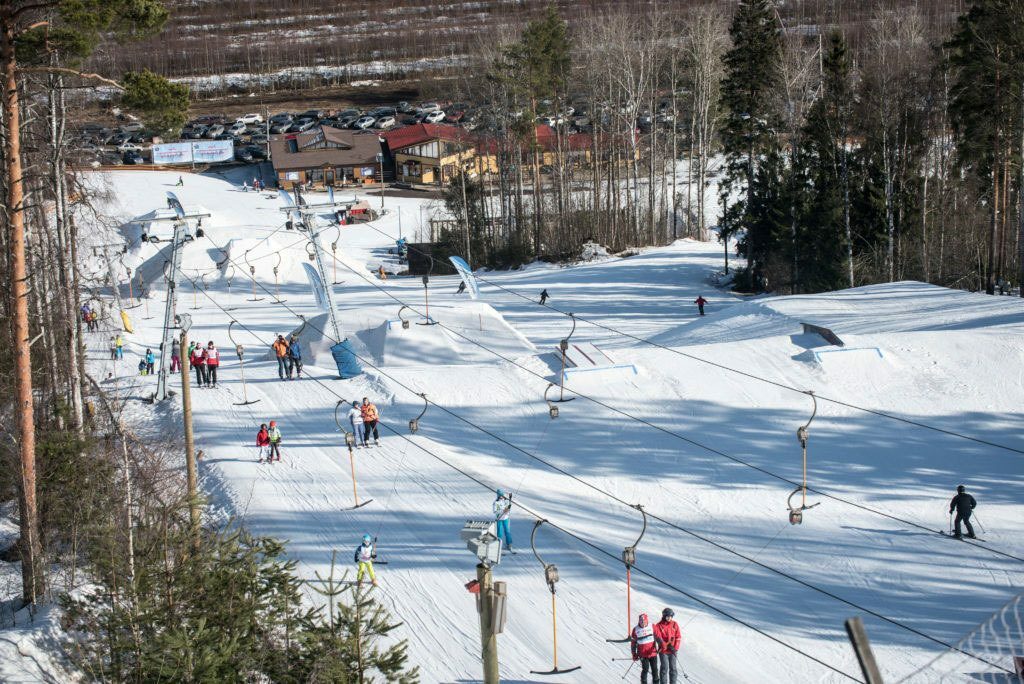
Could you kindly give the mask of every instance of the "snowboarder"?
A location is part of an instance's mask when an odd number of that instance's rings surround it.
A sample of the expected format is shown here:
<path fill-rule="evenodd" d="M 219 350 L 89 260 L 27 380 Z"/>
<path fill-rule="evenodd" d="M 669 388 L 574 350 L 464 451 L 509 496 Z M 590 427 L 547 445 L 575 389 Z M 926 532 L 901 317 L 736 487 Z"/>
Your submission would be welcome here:
<path fill-rule="evenodd" d="M 146 374 L 150 375 L 154 374 L 155 358 L 154 354 L 151 349 L 147 349 L 145 353 Z"/>
<path fill-rule="evenodd" d="M 219 351 L 215 346 L 213 341 L 209 341 L 207 348 L 204 353 L 206 361 L 206 386 L 215 388 L 217 384 L 217 370 L 219 366 Z"/>
<path fill-rule="evenodd" d="M 180 358 L 181 354 L 180 343 L 177 338 L 172 338 L 170 374 L 173 374 L 181 370 L 181 362 Z"/>
<path fill-rule="evenodd" d="M 546 289 L 543 289 L 540 295 L 540 305 L 545 306 L 546 302 L 549 297 L 549 295 Z"/>
<path fill-rule="evenodd" d="M 681 640 L 681 635 L 678 623 L 674 621 L 674 611 L 667 607 L 662 610 L 662 619 L 654 625 L 654 636 L 662 641 L 659 649 L 660 677 L 661 684 L 677 684 L 677 654 Z"/>
<path fill-rule="evenodd" d="M 120 360 L 123 359 L 123 351 L 124 343 L 122 338 L 119 333 L 115 338 L 116 354 L 116 359 Z"/>
<path fill-rule="evenodd" d="M 496 522 L 496 535 L 502 542 L 508 551 L 512 553 L 512 540 L 510 532 L 510 512 L 512 503 L 511 498 L 511 494 L 507 494 L 502 488 L 496 489 L 496 499 L 493 504 L 492 507 Z"/>
<path fill-rule="evenodd" d="M 280 461 L 280 454 L 279 447 L 282 440 L 282 435 L 275 421 L 271 420 L 269 424 L 268 436 L 269 442 L 268 462 L 273 460 Z"/>
<path fill-rule="evenodd" d="M 697 296 L 699 297 L 693 302 L 698 306 L 700 316 L 705 316 L 704 307 L 707 302 L 708 301 L 701 296 Z"/>
<path fill-rule="evenodd" d="M 352 406 L 348 413 L 348 418 L 352 428 L 352 432 L 361 447 L 368 447 L 364 431 L 364 424 L 362 416 L 362 412 L 358 401 L 353 401 Z"/>
<path fill-rule="evenodd" d="M 297 337 L 292 335 L 288 350 L 288 376 L 290 380 L 294 369 L 296 379 L 301 378 L 302 364 L 302 359 L 301 348 Z"/>
<path fill-rule="evenodd" d="M 659 684 L 658 653 L 662 647 L 661 641 L 655 633 L 654 628 L 650 625 L 647 614 L 640 614 L 637 625 L 631 631 L 631 649 L 633 660 L 640 660 L 642 665 L 641 684 L 647 684 L 649 671 L 653 679 L 653 684 Z"/>
<path fill-rule="evenodd" d="M 117 348 L 116 337 L 112 336 L 109 343 L 110 360 L 117 360 L 117 354 L 118 346 Z"/>
<path fill-rule="evenodd" d="M 258 462 L 262 463 L 265 458 L 269 458 L 271 442 L 267 426 L 265 423 L 262 423 L 256 437 L 256 443 L 258 450 Z"/>
<path fill-rule="evenodd" d="M 965 486 L 961 484 L 957 488 L 957 494 L 951 499 L 949 510 L 951 516 L 956 510 L 954 538 L 962 539 L 961 526 L 962 521 L 967 529 L 967 537 L 974 539 L 975 535 L 970 519 L 973 511 L 977 504 L 973 496 L 965 492 Z"/>
<path fill-rule="evenodd" d="M 356 550 L 354 556 L 354 562 L 358 563 L 357 578 L 357 584 L 361 585 L 364 574 L 368 576 L 371 581 L 373 586 L 378 586 L 373 565 L 373 560 L 375 560 L 377 555 L 373 538 L 368 534 L 364 534 L 362 538 L 362 543 Z"/>
<path fill-rule="evenodd" d="M 464 281 L 460 281 L 456 294 L 462 294 L 465 292 L 466 286 Z"/>
<path fill-rule="evenodd" d="M 278 372 L 280 380 L 285 380 L 288 367 L 288 352 L 289 346 L 283 335 L 278 335 L 277 340 L 273 343 L 272 348 L 275 352 L 278 363 Z"/>
<path fill-rule="evenodd" d="M 206 359 L 204 355 L 204 351 L 200 345 L 195 345 L 192 349 L 189 360 L 191 366 L 196 370 L 196 379 L 197 387 L 203 387 L 206 381 Z"/>
<path fill-rule="evenodd" d="M 375 405 L 369 401 L 368 397 L 364 397 L 361 409 L 361 413 L 364 425 L 364 436 L 363 440 L 364 444 L 368 443 L 371 431 L 373 435 L 375 445 L 379 446 L 379 436 L 377 428 L 379 413 Z"/>

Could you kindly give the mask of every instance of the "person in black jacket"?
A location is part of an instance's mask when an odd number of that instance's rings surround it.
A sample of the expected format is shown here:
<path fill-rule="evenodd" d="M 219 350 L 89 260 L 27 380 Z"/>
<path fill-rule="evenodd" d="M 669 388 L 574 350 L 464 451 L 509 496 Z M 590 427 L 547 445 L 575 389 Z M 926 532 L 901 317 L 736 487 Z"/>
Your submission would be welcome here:
<path fill-rule="evenodd" d="M 950 514 L 956 511 L 954 536 L 958 539 L 962 537 L 961 528 L 961 520 L 967 528 L 967 534 L 968 538 L 976 538 L 970 520 L 973 510 L 977 504 L 975 498 L 966 492 L 964 485 L 957 486 L 957 493 L 952 499 L 950 503 Z"/>

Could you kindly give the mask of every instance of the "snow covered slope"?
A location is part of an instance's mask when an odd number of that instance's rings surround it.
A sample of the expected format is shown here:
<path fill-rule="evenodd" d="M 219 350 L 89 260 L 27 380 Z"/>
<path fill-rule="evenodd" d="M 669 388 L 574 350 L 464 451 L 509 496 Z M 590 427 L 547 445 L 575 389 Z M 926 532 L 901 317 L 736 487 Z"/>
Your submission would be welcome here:
<path fill-rule="evenodd" d="M 721 258 L 720 245 L 683 241 L 636 256 L 569 268 L 537 267 L 509 273 L 483 273 L 481 303 L 455 294 L 456 277 L 431 277 L 430 314 L 440 325 L 401 332 L 398 310 L 415 323 L 424 317 L 423 287 L 418 277 L 378 281 L 371 274 L 398 233 L 398 205 L 406 217 L 418 215 L 420 200 L 387 198 L 394 211 L 375 224 L 340 229 L 337 296 L 344 333 L 357 340 L 365 375 L 342 382 L 330 367 L 309 365 L 302 381 L 280 382 L 274 364 L 255 350 L 318 314 L 308 283 L 296 270 L 281 271 L 279 305 L 269 258 L 259 262 L 255 299 L 244 259 L 217 265 L 230 241 L 268 238 L 283 223 L 275 199 L 239 191 L 229 178 L 186 176 L 184 188 L 170 188 L 177 175 L 123 171 L 95 178 L 119 190 L 107 207 L 112 230 L 162 205 L 165 188 L 215 213 L 208 236 L 186 247 L 188 263 L 210 268 L 205 290 L 184 282 L 179 307 L 191 310 L 194 338 L 215 340 L 222 349 L 221 388 L 192 392 L 203 485 L 213 503 L 241 517 L 254 531 L 283 537 L 306 575 L 327 571 L 334 549 L 344 561 L 364 531 L 380 537 L 382 598 L 402 621 L 425 682 L 475 682 L 480 676 L 477 614 L 463 584 L 474 575 L 474 559 L 457 537 L 464 519 L 486 517 L 498 485 L 515 493 L 514 549 L 495 570 L 509 585 L 509 623 L 498 644 L 505 681 L 541 681 L 529 671 L 551 669 L 551 597 L 529 543 L 533 513 L 550 521 L 536 532 L 538 552 L 558 569 L 558 664 L 583 669 L 543 681 L 616 682 L 627 669 L 628 648 L 605 640 L 623 637 L 637 614 L 673 606 L 684 633 L 680 664 L 692 682 L 842 681 L 861 677 L 842 626 L 847 616 L 862 615 L 887 679 L 895 680 L 924 665 L 1021 589 L 1024 563 L 996 551 L 1024 558 L 1022 454 L 827 401 L 834 399 L 1024 451 L 1020 394 L 1024 308 L 1018 300 L 966 294 L 914 283 L 897 283 L 830 294 L 743 300 L 709 285 Z M 531 301 L 546 287 L 554 306 L 581 316 L 573 339 L 614 349 L 615 363 L 635 365 L 637 373 L 597 372 L 571 375 L 558 420 L 551 420 L 542 394 L 558 372 L 552 349 L 571 329 L 570 319 Z M 150 286 L 149 321 L 137 313 L 125 363 L 105 360 L 105 332 L 88 338 L 92 370 L 121 377 L 113 386 L 139 397 L 153 392 L 153 378 L 131 378 L 135 352 L 159 344 L 163 288 L 156 277 Z M 348 455 L 334 417 L 336 404 L 372 397 L 383 413 L 382 447 L 355 453 L 359 498 L 374 501 L 356 511 Z M 986 542 L 972 545 L 944 538 L 949 498 L 961 481 L 977 496 Z M 796 429 L 811 417 L 811 399 L 796 389 L 821 395 L 808 444 L 810 504 L 801 526 L 789 525 L 786 502 L 802 472 Z M 267 419 L 277 419 L 284 434 L 283 462 L 270 466 L 255 463 L 254 432 Z M 626 615 L 625 569 L 618 556 L 641 532 L 638 502 L 652 515 L 633 573 L 632 614 Z M 139 429 L 178 429 L 178 406 L 132 403 Z M 304 236 L 279 230 L 274 236 L 284 266 L 305 260 Z M 237 362 L 225 333 L 231 320 L 245 345 L 248 406 L 242 406 Z M 843 352 L 802 331 L 801 321 L 831 327 L 857 352 Z M 431 401 L 415 436 L 405 426 L 424 409 L 420 391 Z M 700 294 L 711 301 L 702 319 L 691 302 Z M 658 341 L 663 347 L 638 343 L 615 330 Z M 238 270 L 229 293 L 223 270 Z"/>

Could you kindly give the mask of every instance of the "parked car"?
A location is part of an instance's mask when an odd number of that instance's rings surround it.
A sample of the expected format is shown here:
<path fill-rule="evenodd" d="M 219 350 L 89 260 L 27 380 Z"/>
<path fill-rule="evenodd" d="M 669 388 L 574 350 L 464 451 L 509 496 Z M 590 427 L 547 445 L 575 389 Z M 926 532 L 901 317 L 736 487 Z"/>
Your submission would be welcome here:
<path fill-rule="evenodd" d="M 400 101 L 397 106 L 397 111 L 401 113 L 410 113 L 415 111 L 415 109 L 409 102 L 405 101 Z"/>
<path fill-rule="evenodd" d="M 226 131 L 232 135 L 241 135 L 247 131 L 247 125 L 243 121 L 239 120 L 234 124 Z"/>
<path fill-rule="evenodd" d="M 322 110 L 315 109 L 311 109 L 304 112 L 299 115 L 299 118 L 304 118 L 318 120 L 323 118 L 326 116 L 326 112 Z"/>
<path fill-rule="evenodd" d="M 441 108 L 439 104 L 435 102 L 427 102 L 421 104 L 417 109 L 418 112 L 423 113 L 428 113 L 440 110 Z"/>
<path fill-rule="evenodd" d="M 137 152 L 141 152 L 143 148 L 136 144 L 126 140 L 117 146 L 118 151 L 122 153 L 132 151 Z"/>
<path fill-rule="evenodd" d="M 361 115 L 361 110 L 349 108 L 337 113 L 334 118 L 341 119 L 350 117 L 355 118 L 359 118 Z"/>
<path fill-rule="evenodd" d="M 250 139 L 250 143 L 254 145 L 266 145 L 268 142 L 268 137 L 264 134 L 253 135 Z"/>
<path fill-rule="evenodd" d="M 285 133 L 292 129 L 292 121 L 278 121 L 280 122 L 271 125 L 270 129 L 271 133 L 278 134 Z"/>
<path fill-rule="evenodd" d="M 98 156 L 98 160 L 101 165 L 110 166 L 119 166 L 124 164 L 122 156 L 116 154 L 104 153 Z"/>
<path fill-rule="evenodd" d="M 424 117 L 424 121 L 428 123 L 439 123 L 445 119 L 445 111 L 437 109 L 429 112 Z"/>
<path fill-rule="evenodd" d="M 254 160 L 254 156 L 248 148 L 240 148 L 235 150 L 235 159 L 242 162 L 248 163 L 252 163 Z"/>
<path fill-rule="evenodd" d="M 122 153 L 122 160 L 124 164 L 135 165 L 144 163 L 142 156 L 138 151 L 130 150 Z"/>
<path fill-rule="evenodd" d="M 259 145 L 248 145 L 245 149 L 249 151 L 253 158 L 257 160 L 263 160 L 267 158 L 267 152 L 265 148 Z"/>
<path fill-rule="evenodd" d="M 355 116 L 345 116 L 347 117 L 342 117 L 337 120 L 337 127 L 342 128 L 352 128 L 354 123 L 361 117 Z"/>
<path fill-rule="evenodd" d="M 295 121 L 292 125 L 292 130 L 299 132 L 303 132 L 315 127 L 318 123 L 316 119 L 303 118 Z"/>
<path fill-rule="evenodd" d="M 365 130 L 373 126 L 376 121 L 375 117 L 369 116 L 363 116 L 354 122 L 352 125 L 353 128 Z"/>
<path fill-rule="evenodd" d="M 118 146 L 130 141 L 131 139 L 131 134 L 127 133 L 119 133 L 110 138 L 107 144 Z"/>
<path fill-rule="evenodd" d="M 247 113 L 238 118 L 237 121 L 247 125 L 252 124 L 257 124 L 263 122 L 263 117 L 258 113 Z"/>
<path fill-rule="evenodd" d="M 236 138 L 230 133 L 226 131 L 218 135 L 213 138 L 215 140 L 233 140 Z"/>
<path fill-rule="evenodd" d="M 389 116 L 393 117 L 397 115 L 397 110 L 393 107 L 379 107 L 367 113 L 368 116 L 372 116 L 377 118 Z"/>
<path fill-rule="evenodd" d="M 291 122 L 294 118 L 291 114 L 287 113 L 277 113 L 269 118 L 269 122 L 272 124 L 286 122 Z"/>
<path fill-rule="evenodd" d="M 375 126 L 380 129 L 388 129 L 394 127 L 396 124 L 396 120 L 394 116 L 383 116 L 377 120 Z"/>
<path fill-rule="evenodd" d="M 133 122 L 129 122 L 120 126 L 121 132 L 126 133 L 132 133 L 140 131 L 143 129 L 143 124 L 134 120 Z"/>
<path fill-rule="evenodd" d="M 213 139 L 225 132 L 224 126 L 220 124 L 212 124 L 206 131 L 204 135 L 206 138 Z"/>

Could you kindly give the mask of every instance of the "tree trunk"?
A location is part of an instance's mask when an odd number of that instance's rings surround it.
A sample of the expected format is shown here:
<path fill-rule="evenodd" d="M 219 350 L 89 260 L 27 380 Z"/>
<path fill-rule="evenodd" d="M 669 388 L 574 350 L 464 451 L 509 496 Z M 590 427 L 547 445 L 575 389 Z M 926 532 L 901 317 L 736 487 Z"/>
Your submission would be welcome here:
<path fill-rule="evenodd" d="M 23 600 L 34 604 L 45 592 L 36 493 L 34 406 L 32 379 L 32 366 L 29 347 L 29 332 L 23 167 L 21 163 L 19 98 L 16 69 L 14 18 L 9 4 L 0 19 L 0 68 L 3 74 L 3 114 L 7 129 L 4 172 L 7 180 L 6 204 L 9 222 L 10 276 L 11 283 L 10 302 L 14 370 L 21 477 L 21 518 L 20 522 L 22 565 Z"/>

